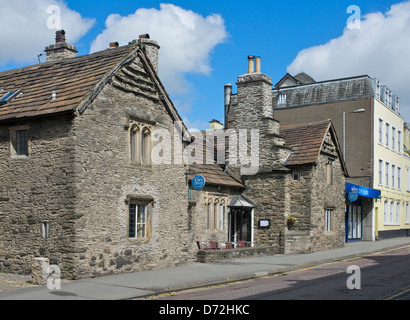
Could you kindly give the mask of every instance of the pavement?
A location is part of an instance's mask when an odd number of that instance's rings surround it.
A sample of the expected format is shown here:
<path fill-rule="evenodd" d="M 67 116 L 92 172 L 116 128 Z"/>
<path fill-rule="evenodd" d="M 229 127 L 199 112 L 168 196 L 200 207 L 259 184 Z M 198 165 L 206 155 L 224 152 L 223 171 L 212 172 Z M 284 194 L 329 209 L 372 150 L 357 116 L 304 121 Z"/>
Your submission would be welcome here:
<path fill-rule="evenodd" d="M 410 237 L 388 239 L 371 242 L 360 241 L 346 243 L 344 247 L 332 250 L 306 254 L 288 255 L 279 255 L 251 258 L 243 258 L 221 263 L 193 263 L 172 268 L 90 278 L 73 281 L 62 281 L 60 290 L 51 290 L 44 286 L 33 286 L 29 284 L 29 277 L 23 276 L 0 274 L 0 300 L 115 300 L 138 299 L 174 291 L 235 281 L 244 280 L 288 272 L 317 265 L 365 256 L 393 249 L 410 246 Z M 16 281 L 11 281 L 14 276 Z"/>

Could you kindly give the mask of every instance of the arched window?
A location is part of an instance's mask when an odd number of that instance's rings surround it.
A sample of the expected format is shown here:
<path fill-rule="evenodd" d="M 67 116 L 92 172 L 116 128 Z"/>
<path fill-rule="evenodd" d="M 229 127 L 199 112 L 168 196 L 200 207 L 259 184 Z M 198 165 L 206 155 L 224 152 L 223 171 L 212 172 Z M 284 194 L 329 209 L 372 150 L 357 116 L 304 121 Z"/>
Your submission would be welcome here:
<path fill-rule="evenodd" d="M 148 125 L 135 122 L 131 121 L 129 128 L 129 162 L 132 164 L 148 166 L 151 165 L 151 127 Z"/>
<path fill-rule="evenodd" d="M 150 140 L 151 134 L 150 130 L 148 127 L 144 127 L 141 132 L 141 138 L 140 143 L 141 147 L 140 154 L 140 164 L 145 165 L 149 165 L 152 163 L 150 162 L 151 156 Z"/>

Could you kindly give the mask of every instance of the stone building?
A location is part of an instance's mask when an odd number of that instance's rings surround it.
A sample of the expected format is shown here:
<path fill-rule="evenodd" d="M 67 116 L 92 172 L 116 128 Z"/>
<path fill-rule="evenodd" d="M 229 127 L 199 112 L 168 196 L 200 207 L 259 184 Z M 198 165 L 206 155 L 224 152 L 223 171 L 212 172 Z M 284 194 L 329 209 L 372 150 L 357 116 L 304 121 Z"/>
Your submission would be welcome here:
<path fill-rule="evenodd" d="M 181 123 L 182 135 L 190 136 L 158 77 L 158 44 L 145 36 L 123 47 L 113 44 L 106 50 L 85 56 L 71 57 L 76 48 L 67 44 L 59 32 L 56 45 L 47 47 L 48 62 L 0 73 L 1 106 L 0 115 L 0 268 L 15 273 L 28 273 L 33 257 L 48 257 L 51 264 L 58 264 L 65 278 L 78 278 L 102 274 L 153 269 L 186 263 L 194 254 L 188 251 L 188 203 L 185 165 L 176 163 L 157 165 L 150 156 L 155 144 L 155 131 L 174 132 L 174 122 Z M 164 149 L 162 153 L 172 153 Z"/>
<path fill-rule="evenodd" d="M 114 42 L 104 51 L 77 57 L 75 46 L 65 43 L 65 32 L 57 31 L 55 45 L 47 46 L 47 62 L 0 73 L 0 269 L 15 273 L 28 273 L 34 257 L 42 257 L 59 266 L 65 278 L 72 279 L 105 274 L 155 269 L 179 265 L 196 259 L 197 242 L 234 242 L 245 241 L 251 246 L 270 247 L 266 252 L 307 252 L 333 248 L 342 245 L 340 234 L 344 232 L 340 211 L 344 203 L 344 196 L 340 188 L 346 172 L 333 126 L 328 122 L 294 127 L 282 127 L 272 116 L 272 85 L 269 77 L 259 72 L 251 72 L 238 78 L 238 94 L 226 94 L 226 129 L 233 131 L 239 145 L 254 153 L 247 163 L 234 163 L 229 143 L 225 153 L 229 162 L 219 161 L 219 146 L 212 148 L 211 161 L 184 161 L 182 155 L 190 157 L 195 140 L 183 123 L 158 76 L 158 44 L 145 35 L 123 47 Z M 192 190 L 192 178 L 200 173 L 207 181 L 202 190 Z M 290 229 L 284 220 L 293 214 L 298 221 Z M 239 130 L 257 130 L 257 134 L 243 137 Z"/>
<path fill-rule="evenodd" d="M 248 228 L 252 228 L 252 232 L 243 234 L 252 235 L 251 241 L 259 245 L 270 245 L 276 247 L 276 252 L 301 253 L 324 250 L 344 246 L 344 184 L 347 173 L 337 136 L 331 121 L 307 123 L 295 126 L 282 126 L 274 117 L 272 103 L 272 85 L 270 77 L 260 72 L 260 58 L 256 58 L 256 69 L 254 65 L 255 58 L 250 55 L 248 73 L 238 77 L 236 94 L 232 94 L 232 85 L 225 85 L 225 130 L 257 130 L 259 138 L 258 166 L 252 174 L 242 172 L 228 161 L 228 166 L 246 187 L 242 195 L 253 203 L 254 207 Z M 289 216 L 296 218 L 296 223 L 291 226 L 287 224 Z M 252 144 L 249 136 L 245 143 Z"/>
<path fill-rule="evenodd" d="M 345 78 L 316 81 L 308 75 L 302 72 L 293 76 L 287 74 L 276 84 L 272 91 L 272 104 L 274 117 L 285 125 L 306 123 L 307 122 L 331 119 L 339 138 L 341 138 L 344 157 L 350 176 L 346 179 L 346 241 L 373 241 L 379 239 L 408 236 L 410 232 L 410 160 L 405 148 L 405 137 L 406 131 L 405 120 L 400 113 L 399 97 L 378 79 L 365 75 L 354 76 Z M 348 194 L 352 192 L 359 196 L 349 199 Z"/>

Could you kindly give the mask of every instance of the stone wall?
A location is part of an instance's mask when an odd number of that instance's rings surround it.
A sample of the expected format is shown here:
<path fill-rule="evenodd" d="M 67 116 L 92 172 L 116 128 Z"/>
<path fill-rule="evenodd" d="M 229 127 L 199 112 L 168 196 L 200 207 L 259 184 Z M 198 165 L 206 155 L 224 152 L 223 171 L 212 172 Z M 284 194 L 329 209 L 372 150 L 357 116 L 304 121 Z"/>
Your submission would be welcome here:
<path fill-rule="evenodd" d="M 25 159 L 12 159 L 9 149 L 9 127 L 16 124 L 5 124 L 0 126 L 0 269 L 15 273 L 28 273 L 33 257 L 49 258 L 51 264 L 59 265 L 63 277 L 73 279 L 97 275 L 154 269 L 179 265 L 195 258 L 196 251 L 188 251 L 188 201 L 185 175 L 187 168 L 182 164 L 166 164 L 143 166 L 129 163 L 129 124 L 131 120 L 148 124 L 152 130 L 164 129 L 172 135 L 174 127 L 173 120 L 153 82 L 140 61 L 136 59 L 117 73 L 110 83 L 105 86 L 85 112 L 73 118 L 63 116 L 37 119 L 22 124 L 29 126 L 29 157 Z M 150 201 L 150 236 L 143 239 L 128 239 L 128 201 L 134 197 L 144 197 Z M 42 239 L 42 224 L 46 222 L 49 228 L 48 239 Z"/>
<path fill-rule="evenodd" d="M 247 188 L 243 195 L 255 204 L 254 215 L 254 240 L 256 246 L 270 246 L 274 247 L 276 252 L 283 252 L 283 239 L 285 228 L 285 220 L 286 214 L 289 210 L 286 198 L 288 187 L 287 182 L 289 178 L 287 173 L 283 172 L 272 172 L 270 173 L 263 173 L 246 177 L 245 182 Z M 266 219 L 270 220 L 270 228 L 259 228 L 258 223 L 260 219 Z"/>
<path fill-rule="evenodd" d="M 257 246 L 259 247 L 251 248 L 225 249 L 219 250 L 199 250 L 197 254 L 197 262 L 204 263 L 215 263 L 219 262 L 232 261 L 233 259 L 237 259 L 249 257 L 256 257 L 273 255 L 279 253 L 271 246 Z"/>
<path fill-rule="evenodd" d="M 203 190 L 192 190 L 188 213 L 189 215 L 188 219 L 189 247 L 189 252 L 196 252 L 198 249 L 196 241 L 204 242 L 209 244 L 212 241 L 225 243 L 228 239 L 229 235 L 229 209 L 228 207 L 232 199 L 236 194 L 237 190 L 234 188 L 219 187 L 207 185 Z M 207 224 L 208 214 L 207 204 L 211 202 L 211 211 L 214 200 L 219 204 L 223 202 L 225 208 L 223 229 L 221 231 L 220 224 L 215 228 L 208 228 Z"/>
<path fill-rule="evenodd" d="M 83 217 L 76 223 L 76 246 L 79 251 L 74 257 L 77 265 L 75 277 L 81 277 L 95 275 L 145 270 L 174 266 L 185 263 L 193 253 L 188 252 L 188 209 L 187 186 L 185 182 L 186 167 L 174 163 L 148 166 L 129 164 L 128 129 L 124 124 L 130 119 L 136 119 L 140 122 L 151 124 L 153 129 L 163 129 L 173 133 L 173 122 L 158 95 L 150 84 L 149 79 L 138 60 L 128 66 L 128 72 L 136 72 L 136 80 L 143 84 L 146 89 L 141 95 L 129 88 L 130 81 L 126 81 L 126 73 L 121 74 L 113 80 L 113 85 L 107 85 L 84 114 L 77 118 L 74 127 L 76 134 L 76 157 L 75 161 L 77 198 L 75 212 Z M 152 231 L 150 239 L 128 239 L 128 208 L 127 199 L 135 194 L 152 199 Z"/>
<path fill-rule="evenodd" d="M 75 222 L 79 217 L 75 212 L 74 169 L 74 144 L 72 126 L 72 118 L 67 116 L 45 118 L 29 121 L 4 124 L 0 125 L 0 199 L 0 264 L 0 269 L 8 272 L 24 274 L 29 273 L 31 262 L 34 257 L 49 257 L 51 264 L 57 264 L 66 270 L 71 270 L 75 267 L 72 257 L 75 230 Z M 10 156 L 9 129 L 17 126 L 27 127 L 29 134 L 29 156 Z M 43 238 L 43 224 L 48 224 L 48 238 Z"/>
<path fill-rule="evenodd" d="M 311 166 L 300 167 L 294 170 L 300 171 L 300 181 L 295 181 L 291 182 L 290 213 L 296 217 L 297 221 L 292 228 L 286 230 L 286 234 L 285 253 L 306 253 L 332 249 L 344 246 L 345 234 L 345 195 L 344 191 L 345 177 L 342 170 L 341 165 L 329 136 L 327 136 L 328 148 L 326 153 L 322 152 L 316 164 Z M 325 210 L 332 210 L 331 225 L 331 231 L 325 231 Z M 332 179 L 331 184 L 327 184 L 327 167 L 330 160 L 332 167 Z"/>

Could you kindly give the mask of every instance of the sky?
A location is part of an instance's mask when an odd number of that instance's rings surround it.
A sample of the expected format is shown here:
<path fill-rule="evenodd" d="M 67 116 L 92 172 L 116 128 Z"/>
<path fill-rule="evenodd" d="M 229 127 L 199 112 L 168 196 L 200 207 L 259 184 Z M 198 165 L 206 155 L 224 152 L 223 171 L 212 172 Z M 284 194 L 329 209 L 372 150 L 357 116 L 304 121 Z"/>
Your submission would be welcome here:
<path fill-rule="evenodd" d="M 224 84 L 231 83 L 236 88 L 237 77 L 247 72 L 247 55 L 261 56 L 262 72 L 270 76 L 274 85 L 288 72 L 293 75 L 303 71 L 320 81 L 366 74 L 377 78 L 399 96 L 401 113 L 406 122 L 410 120 L 410 91 L 408 87 L 410 72 L 410 1 L 367 0 L 305 1 L 231 1 L 197 0 L 193 1 L 111 0 L 0 0 L 0 72 L 46 61 L 44 56 L 39 56 L 47 45 L 55 43 L 55 29 L 60 27 L 66 31 L 67 42 L 76 45 L 79 56 L 108 48 L 110 42 L 118 41 L 120 45 L 126 45 L 140 35 L 147 33 L 160 44 L 159 63 L 159 75 L 166 89 L 188 128 L 207 129 L 212 118 L 224 122 Z"/>

